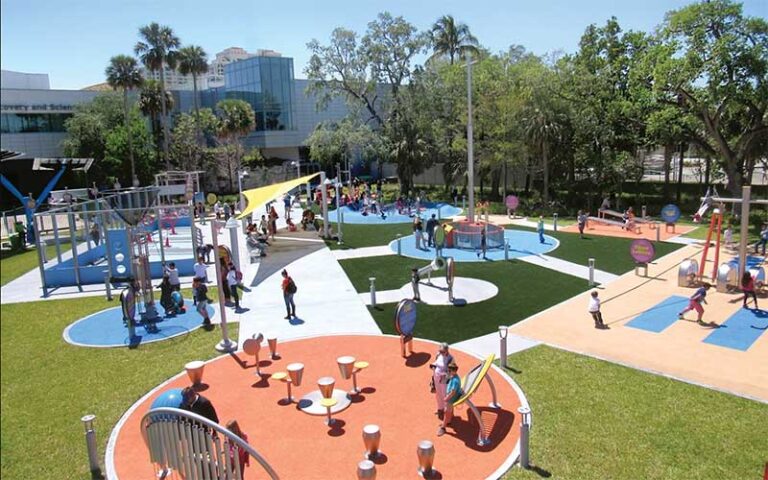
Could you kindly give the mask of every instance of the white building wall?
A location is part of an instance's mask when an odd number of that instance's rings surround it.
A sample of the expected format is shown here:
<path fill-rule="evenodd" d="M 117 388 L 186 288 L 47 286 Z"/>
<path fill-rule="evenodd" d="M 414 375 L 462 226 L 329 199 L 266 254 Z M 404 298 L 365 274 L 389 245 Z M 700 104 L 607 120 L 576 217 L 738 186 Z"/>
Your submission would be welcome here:
<path fill-rule="evenodd" d="M 3 89 L 30 89 L 49 90 L 50 88 L 49 78 L 48 74 L 28 73 L 18 72 L 6 70 L 0 70 L 0 84 Z"/>

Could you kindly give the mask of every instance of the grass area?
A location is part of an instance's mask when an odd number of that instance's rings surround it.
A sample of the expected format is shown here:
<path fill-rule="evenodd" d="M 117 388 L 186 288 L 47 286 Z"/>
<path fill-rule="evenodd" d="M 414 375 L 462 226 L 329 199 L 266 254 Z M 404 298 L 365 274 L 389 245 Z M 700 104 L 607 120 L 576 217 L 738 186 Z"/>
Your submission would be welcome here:
<path fill-rule="evenodd" d="M 498 295 L 490 300 L 461 307 L 419 305 L 418 323 L 414 334 L 418 337 L 451 343 L 493 332 L 502 324 L 512 324 L 550 306 L 560 302 L 587 289 L 587 281 L 519 261 L 505 262 L 465 263 L 457 264 L 457 275 L 490 281 L 500 289 Z M 410 281 L 410 268 L 426 265 L 426 261 L 394 256 L 344 260 L 340 262 L 358 292 L 368 292 L 370 276 L 376 276 L 378 290 L 397 289 Z M 395 333 L 393 322 L 395 304 L 387 304 L 369 310 L 384 333 Z M 525 288 L 520 287 L 524 280 Z"/>
<path fill-rule="evenodd" d="M 30 270 L 38 267 L 38 253 L 36 248 L 30 248 L 24 252 L 14 251 L 2 251 L 0 258 L 0 285 L 4 285 L 26 273 Z M 56 253 L 55 246 L 49 244 L 46 248 L 47 258 L 54 258 Z"/>
<path fill-rule="evenodd" d="M 531 432 L 531 463 L 537 467 L 527 472 L 515 467 L 505 475 L 505 479 L 538 479 L 549 474 L 554 478 L 581 479 L 733 479 L 762 478 L 766 460 L 766 439 L 768 435 L 768 405 L 763 404 L 587 357 L 542 346 L 509 356 L 509 365 L 522 373 L 513 374 L 529 400 L 533 413 L 533 428 Z"/>
<path fill-rule="evenodd" d="M 220 336 L 220 329 L 209 332 L 199 329 L 189 334 L 161 342 L 145 345 L 134 350 L 85 348 L 69 345 L 62 338 L 62 330 L 74 320 L 108 307 L 117 306 L 116 302 L 109 303 L 99 296 L 79 299 L 35 302 L 20 304 L 2 305 L 0 365 L 1 381 L 1 476 L 8 479 L 37 478 L 78 479 L 90 478 L 81 417 L 89 412 L 96 415 L 97 442 L 102 460 L 110 431 L 125 410 L 154 386 L 182 370 L 185 363 L 194 359 L 209 359 L 219 354 L 213 349 Z M 43 461 L 30 461 L 30 453 L 40 450 L 42 444 L 45 452 Z M 230 324 L 230 335 L 236 339 L 238 324 Z"/>
<path fill-rule="evenodd" d="M 578 233 L 554 232 L 548 230 L 546 234 L 559 240 L 560 244 L 558 248 L 548 253 L 547 255 L 587 266 L 589 258 L 596 258 L 596 269 L 619 275 L 634 269 L 635 263 L 629 254 L 629 246 L 633 239 L 592 235 L 585 235 L 584 239 L 579 238 Z M 662 242 L 654 242 L 657 259 L 682 247 L 684 245 Z M 514 229 L 529 230 L 522 227 L 514 227 Z"/>
<path fill-rule="evenodd" d="M 407 236 L 412 234 L 412 227 L 411 223 L 399 224 L 371 225 L 350 224 L 345 223 L 342 227 L 342 236 L 344 244 L 339 246 L 335 240 L 329 240 L 325 243 L 332 249 L 349 249 L 385 245 L 397 238 L 397 235 Z M 333 232 L 337 232 L 337 223 L 332 223 Z"/>

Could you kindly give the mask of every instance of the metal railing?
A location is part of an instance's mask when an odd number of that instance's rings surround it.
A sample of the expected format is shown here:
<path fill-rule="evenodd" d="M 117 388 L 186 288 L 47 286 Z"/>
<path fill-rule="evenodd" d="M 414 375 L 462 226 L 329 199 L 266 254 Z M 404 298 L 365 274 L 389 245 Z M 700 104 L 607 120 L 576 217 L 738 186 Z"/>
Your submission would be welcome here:
<path fill-rule="evenodd" d="M 158 478 L 166 478 L 175 471 L 186 480 L 242 480 L 243 474 L 239 460 L 242 450 L 259 463 L 272 480 L 278 480 L 278 475 L 265 459 L 251 446 L 231 431 L 197 414 L 176 408 L 155 408 L 146 413 L 141 420 L 141 433 L 149 451 L 151 462 L 158 467 Z"/>

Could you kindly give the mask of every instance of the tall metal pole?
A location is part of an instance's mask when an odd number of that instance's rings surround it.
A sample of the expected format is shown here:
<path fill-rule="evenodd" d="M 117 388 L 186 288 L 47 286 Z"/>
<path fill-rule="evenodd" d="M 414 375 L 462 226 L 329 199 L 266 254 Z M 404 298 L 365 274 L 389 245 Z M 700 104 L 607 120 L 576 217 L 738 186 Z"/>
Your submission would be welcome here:
<path fill-rule="evenodd" d="M 237 343 L 230 340 L 228 334 L 228 329 L 226 317 L 226 308 L 223 291 L 225 287 L 222 282 L 222 278 L 221 263 L 219 259 L 218 228 L 218 222 L 215 218 L 211 223 L 212 243 L 214 248 L 215 266 L 216 275 L 217 279 L 216 283 L 218 292 L 221 322 L 222 340 L 215 347 L 217 351 L 224 352 L 231 352 L 237 350 Z"/>
<path fill-rule="evenodd" d="M 747 245 L 749 229 L 749 215 L 751 196 L 751 186 L 743 186 L 742 189 L 741 230 L 740 231 L 739 262 L 738 272 L 739 283 L 746 269 Z"/>
<path fill-rule="evenodd" d="M 239 193 L 238 202 L 240 210 L 240 212 L 244 212 L 244 204 L 242 190 L 242 174 L 243 174 L 242 170 L 238 170 L 238 185 Z M 234 215 L 234 212 L 231 213 Z"/>
<path fill-rule="evenodd" d="M 338 244 L 343 244 L 342 225 L 341 200 L 341 190 L 343 186 L 341 179 L 341 173 L 340 164 L 338 163 L 336 164 L 337 170 L 337 179 L 335 192 L 336 200 L 337 224 L 338 233 L 337 234 L 337 238 Z"/>
<path fill-rule="evenodd" d="M 474 176 L 473 145 L 473 119 L 472 96 L 472 72 L 471 53 L 466 53 L 467 71 L 467 96 L 468 112 L 467 135 L 467 146 L 468 158 L 467 162 L 468 188 L 468 194 L 469 206 L 467 218 L 469 222 L 474 222 L 474 210 L 475 206 L 474 195 Z"/>
<path fill-rule="evenodd" d="M 327 191 L 325 183 L 326 175 L 324 171 L 320 171 L 320 176 L 321 200 L 322 204 L 323 226 L 323 236 L 325 239 L 329 238 L 329 221 L 328 214 L 327 195 Z"/>

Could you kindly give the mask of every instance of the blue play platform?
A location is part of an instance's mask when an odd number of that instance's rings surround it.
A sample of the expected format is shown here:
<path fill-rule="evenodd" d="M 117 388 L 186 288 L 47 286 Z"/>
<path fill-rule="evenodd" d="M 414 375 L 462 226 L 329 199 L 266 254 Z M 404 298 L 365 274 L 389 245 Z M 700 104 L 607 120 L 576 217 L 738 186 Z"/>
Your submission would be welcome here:
<path fill-rule="evenodd" d="M 409 223 L 413 222 L 413 217 L 406 214 L 400 214 L 396 212 L 392 206 L 387 206 L 385 212 L 385 218 L 382 218 L 380 214 L 373 214 L 363 215 L 361 211 L 345 206 L 341 208 L 344 223 L 373 225 Z M 424 203 L 420 211 L 421 218 L 424 220 L 429 219 L 433 213 L 439 218 L 443 219 L 455 216 L 461 214 L 461 209 L 452 205 L 445 203 Z M 330 222 L 336 223 L 338 221 L 337 216 L 337 210 L 333 210 L 328 213 Z"/>
<path fill-rule="evenodd" d="M 132 342 L 128 335 L 128 330 L 124 325 L 122 318 L 122 310 L 120 306 L 106 309 L 81 319 L 68 326 L 63 333 L 64 338 L 67 342 L 75 345 L 100 348 L 133 346 L 165 340 L 188 333 L 200 327 L 202 323 L 202 318 L 197 312 L 190 299 L 185 299 L 186 313 L 166 317 L 163 307 L 156 303 L 156 307 L 162 320 L 156 323 L 157 331 L 153 333 L 147 332 L 143 326 L 136 326 L 136 336 Z M 209 305 L 208 310 L 209 315 L 212 319 L 214 315 L 214 309 Z"/>
<path fill-rule="evenodd" d="M 689 298 L 677 295 L 674 295 L 655 305 L 638 316 L 626 324 L 626 326 L 656 333 L 660 333 L 677 321 L 679 312 L 685 308 L 689 302 Z"/>
<path fill-rule="evenodd" d="M 768 327 L 768 311 L 764 310 L 746 309 L 740 309 L 703 340 L 706 343 L 732 349 L 743 351 L 748 350 L 755 341 L 765 332 Z"/>
<path fill-rule="evenodd" d="M 534 255 L 541 255 L 556 249 L 559 245 L 559 240 L 545 234 L 545 243 L 540 243 L 538 233 L 519 230 L 505 230 L 504 235 L 510 246 L 509 257 L 511 259 Z M 486 250 L 486 259 L 482 258 L 479 250 L 468 250 L 453 248 L 443 248 L 442 257 L 453 257 L 456 262 L 504 261 L 505 257 L 503 248 Z M 415 238 L 412 234 L 401 238 L 401 255 L 412 258 L 431 260 L 435 258 L 435 248 L 425 247 L 421 249 L 416 249 Z M 393 252 L 397 253 L 397 240 L 390 242 L 389 247 Z"/>

